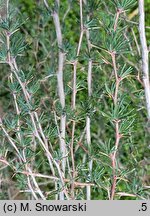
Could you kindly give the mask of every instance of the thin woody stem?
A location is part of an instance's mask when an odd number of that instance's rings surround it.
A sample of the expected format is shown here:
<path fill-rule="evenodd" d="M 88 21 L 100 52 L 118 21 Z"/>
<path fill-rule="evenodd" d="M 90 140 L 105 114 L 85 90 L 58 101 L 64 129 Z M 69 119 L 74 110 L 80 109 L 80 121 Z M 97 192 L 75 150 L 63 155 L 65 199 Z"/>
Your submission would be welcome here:
<path fill-rule="evenodd" d="M 88 91 L 88 95 L 89 99 L 91 98 L 92 94 L 92 73 L 93 61 L 90 56 L 88 63 L 88 72 L 87 79 Z M 86 121 L 86 138 L 88 147 L 88 151 L 90 154 L 91 150 L 91 119 L 87 114 Z M 89 53 L 90 53 L 92 45 L 91 46 L 90 35 L 90 31 L 87 27 L 86 29 L 86 37 L 88 49 Z M 91 187 L 89 184 L 86 188 L 86 198 L 87 200 L 91 200 Z M 93 160 L 89 160 L 88 164 L 89 172 L 89 179 L 90 177 L 92 172 Z M 90 21 L 90 16 L 88 13 L 87 17 L 87 21 Z M 87 1 L 85 0 L 85 2 L 83 3 L 87 4 Z"/>
<path fill-rule="evenodd" d="M 65 94 L 64 89 L 63 72 L 65 57 L 65 55 L 62 50 L 63 41 L 59 15 L 58 11 L 53 11 L 52 14 L 54 24 L 56 33 L 58 46 L 59 50 L 58 59 L 58 67 L 57 76 L 58 94 L 59 98 L 62 109 L 62 113 L 63 112 L 60 117 L 60 147 L 62 154 L 63 157 L 62 162 L 62 169 L 65 176 L 66 164 L 66 154 L 67 152 L 65 139 L 66 133 L 66 114 L 64 113 L 65 105 Z M 63 200 L 64 200 L 64 194 L 62 193 L 60 193 L 60 199 Z M 48 9 L 50 9 L 48 4 L 47 1 L 44 1 L 45 4 Z M 55 0 L 55 2 L 59 9 L 59 1 L 57 0 Z"/>
<path fill-rule="evenodd" d="M 59 98 L 63 111 L 65 108 L 65 97 L 64 86 L 63 75 L 63 71 L 65 56 L 61 49 L 62 49 L 62 35 L 60 22 L 59 15 L 57 11 L 54 11 L 52 14 L 55 27 L 57 39 L 58 46 L 59 50 L 58 59 L 58 69 L 57 74 L 58 92 Z M 60 141 L 60 148 L 63 156 L 62 163 L 62 169 L 65 175 L 66 162 L 66 158 L 65 157 L 67 152 L 66 147 L 65 139 L 66 131 L 66 115 L 67 114 L 63 113 L 60 118 L 60 134 L 61 132 Z"/>
<path fill-rule="evenodd" d="M 73 64 L 73 81 L 71 82 L 73 82 L 72 86 L 73 84 L 72 89 L 72 109 L 75 110 L 76 104 L 76 95 L 77 91 L 76 86 L 77 72 L 77 62 L 76 60 Z"/>
<path fill-rule="evenodd" d="M 88 88 L 88 97 L 91 98 L 92 94 L 92 72 L 93 62 L 91 58 L 90 58 L 88 62 L 88 74 L 87 78 Z M 91 145 L 91 119 L 88 115 L 86 118 L 86 137 L 88 146 L 88 150 L 90 153 Z M 89 30 L 86 30 L 86 34 L 88 46 L 89 51 L 90 53 L 91 48 L 91 44 L 90 39 Z M 91 187 L 89 186 L 87 186 L 87 200 L 91 200 Z M 93 163 L 91 159 L 89 162 L 89 177 L 90 177 L 92 170 L 92 163 Z"/>
<path fill-rule="evenodd" d="M 118 24 L 120 14 L 123 12 L 122 9 L 117 9 L 115 21 L 114 28 L 115 33 L 116 32 Z"/>
<path fill-rule="evenodd" d="M 75 126 L 76 124 L 74 119 L 72 122 L 72 128 L 71 139 L 70 150 L 72 165 L 72 178 L 71 182 L 72 180 L 71 189 L 71 196 L 73 200 L 74 198 L 74 191 L 75 187 L 74 183 L 75 175 L 75 168 L 74 153 L 74 142 L 75 130 Z M 76 86 L 77 66 L 77 62 L 76 60 L 73 64 L 73 70 L 74 68 L 73 74 L 73 78 L 72 83 L 73 81 L 72 94 L 72 110 L 74 110 L 75 112 L 76 106 L 76 92 L 77 94 Z"/>
<path fill-rule="evenodd" d="M 116 85 L 114 97 L 114 104 L 117 105 L 118 96 L 118 92 L 119 88 L 120 80 L 118 76 L 117 68 L 116 63 L 116 55 L 113 51 L 111 54 L 113 64 L 114 74 L 115 72 Z"/>
<path fill-rule="evenodd" d="M 75 173 L 75 168 L 74 153 L 74 141 L 75 127 L 75 122 L 73 119 L 72 130 L 72 136 L 70 148 L 71 153 L 72 167 L 72 177 L 71 192 L 71 196 L 73 200 L 74 198 L 74 194 L 75 196 L 74 192 L 75 186 L 74 180 L 76 176 Z"/>
<path fill-rule="evenodd" d="M 146 38 L 145 27 L 145 19 L 144 4 L 144 0 L 139 0 L 139 32 L 141 44 L 142 60 L 142 64 L 143 80 L 145 92 L 146 103 L 147 109 L 147 114 L 148 120 L 150 123 L 150 88 L 149 71 L 149 67 L 148 50 Z"/>
<path fill-rule="evenodd" d="M 72 133 L 71 138 L 72 136 L 70 148 L 71 153 L 72 167 L 72 180 L 71 189 L 72 199 L 74 199 L 74 189 L 75 185 L 74 184 L 74 180 L 76 175 L 75 174 L 75 169 L 74 152 L 74 143 L 75 129 L 76 123 L 74 119 L 72 122 Z M 76 96 L 77 90 L 76 86 L 77 74 L 77 66 L 78 60 L 75 60 L 73 63 L 73 71 L 72 88 L 72 110 L 76 111 Z M 83 9 L 82 0 L 80 0 L 80 34 L 79 41 L 76 55 L 78 59 L 78 57 L 80 53 L 83 37 L 84 33 L 83 24 Z"/>
<path fill-rule="evenodd" d="M 115 149 L 111 156 L 112 163 L 113 175 L 113 181 L 111 189 L 111 195 L 110 199 L 113 200 L 115 195 L 115 190 L 117 181 L 116 168 L 116 156 L 118 149 L 119 144 L 121 137 L 120 133 L 119 132 L 119 120 L 115 120 Z"/>
<path fill-rule="evenodd" d="M 114 121 L 115 125 L 115 149 L 113 153 L 110 156 L 112 163 L 112 169 L 113 175 L 112 184 L 110 192 L 110 199 L 113 200 L 115 196 L 115 193 L 117 181 L 117 175 L 116 171 L 117 167 L 116 162 L 116 156 L 118 149 L 119 144 L 121 137 L 120 133 L 119 132 L 119 124 L 120 120 L 119 119 L 115 119 Z M 112 51 L 110 54 L 112 59 L 112 64 L 114 72 L 115 78 L 115 92 L 113 98 L 114 106 L 115 108 L 118 104 L 118 99 L 119 87 L 121 79 L 120 79 L 118 75 L 118 71 L 116 61 L 116 52 Z M 122 10 L 117 10 L 115 22 L 114 26 L 114 30 L 116 33 L 118 24 L 119 17 L 122 12 Z"/>

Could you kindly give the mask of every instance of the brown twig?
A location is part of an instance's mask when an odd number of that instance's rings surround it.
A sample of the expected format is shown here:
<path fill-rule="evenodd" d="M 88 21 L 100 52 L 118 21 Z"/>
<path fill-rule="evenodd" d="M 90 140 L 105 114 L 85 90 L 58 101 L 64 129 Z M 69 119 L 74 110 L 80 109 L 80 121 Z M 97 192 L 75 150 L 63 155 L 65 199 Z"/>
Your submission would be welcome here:
<path fill-rule="evenodd" d="M 46 175 L 38 173 L 33 173 L 32 171 L 32 174 L 35 178 L 36 177 L 48 179 L 50 179 L 54 181 L 59 181 L 59 178 L 58 177 Z M 90 183 L 86 183 L 74 181 L 74 186 L 77 187 L 85 187 L 89 185 L 90 186 L 95 186 L 95 184 L 93 183 L 88 182 Z M 16 173 L 20 173 L 28 176 L 30 176 L 31 174 L 30 172 L 23 171 L 21 171 Z M 64 177 L 64 182 L 69 183 L 71 182 L 70 179 L 65 179 Z"/>
<path fill-rule="evenodd" d="M 120 120 L 119 119 L 115 119 L 114 121 L 115 125 L 115 147 L 114 151 L 110 156 L 110 158 L 112 162 L 112 166 L 113 176 L 111 189 L 110 194 L 110 199 L 113 200 L 115 195 L 116 186 L 117 182 L 117 175 L 116 171 L 117 167 L 116 162 L 116 156 L 118 149 L 119 144 L 121 137 L 121 135 L 119 131 L 119 124 Z M 114 107 L 116 107 L 118 103 L 118 99 L 119 87 L 121 79 L 120 79 L 118 75 L 118 71 L 116 61 L 116 55 L 115 51 L 110 52 L 110 53 L 112 60 L 113 66 L 115 77 L 115 92 L 113 97 Z M 115 23 L 114 26 L 114 31 L 118 30 L 117 29 L 119 17 L 120 15 L 123 11 L 121 10 L 117 10 Z"/>

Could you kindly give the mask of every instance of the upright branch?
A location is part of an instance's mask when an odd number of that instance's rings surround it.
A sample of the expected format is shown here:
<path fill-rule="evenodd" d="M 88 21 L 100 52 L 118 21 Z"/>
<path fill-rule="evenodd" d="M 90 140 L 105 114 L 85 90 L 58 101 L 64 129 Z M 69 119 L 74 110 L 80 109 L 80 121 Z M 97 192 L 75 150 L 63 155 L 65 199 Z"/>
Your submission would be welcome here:
<path fill-rule="evenodd" d="M 76 99 L 77 89 L 76 85 L 77 79 L 77 67 L 78 59 L 80 53 L 83 37 L 84 33 L 83 22 L 83 5 L 82 0 L 80 0 L 79 5 L 80 3 L 80 35 L 77 50 L 76 57 L 78 58 L 71 64 L 73 64 L 73 71 L 72 88 L 72 110 L 75 111 L 76 109 Z M 72 122 L 72 130 L 70 150 L 71 150 L 72 169 L 72 180 L 71 189 L 72 199 L 74 199 L 74 190 L 75 186 L 74 184 L 74 180 L 76 176 L 75 173 L 76 173 L 75 170 L 74 152 L 74 144 L 75 128 L 76 123 L 74 119 Z"/>
<path fill-rule="evenodd" d="M 61 29 L 60 20 L 58 12 L 58 10 L 54 10 L 52 13 L 54 23 L 56 32 L 58 47 L 59 48 L 58 65 L 57 77 L 58 91 L 59 98 L 62 109 L 62 114 L 60 118 L 60 134 L 61 132 L 60 141 L 60 146 L 62 154 L 63 159 L 62 160 L 62 169 L 65 174 L 66 160 L 66 145 L 65 141 L 66 127 L 66 114 L 64 113 L 65 105 L 65 98 L 63 74 L 63 69 L 64 65 L 65 55 L 62 50 L 62 34 Z M 58 1 L 55 2 L 58 3 Z"/>
<path fill-rule="evenodd" d="M 115 195 L 115 191 L 117 182 L 117 175 L 116 171 L 117 167 L 116 160 L 116 156 L 118 149 L 119 144 L 121 137 L 120 133 L 119 132 L 119 124 L 120 120 L 119 119 L 115 119 L 114 121 L 115 127 L 115 146 L 114 151 L 110 156 L 112 164 L 112 168 L 113 176 L 111 188 L 110 195 L 110 199 L 113 200 Z M 111 57 L 112 61 L 113 71 L 114 69 L 115 81 L 115 90 L 113 98 L 114 106 L 114 110 L 118 104 L 118 99 L 119 87 L 121 79 L 119 78 L 118 73 L 117 65 L 116 60 L 116 51 L 114 50 L 110 52 Z M 116 16 L 114 26 L 114 32 L 118 31 L 117 30 L 119 17 L 122 12 L 121 8 L 120 10 L 119 8 L 116 13 Z"/>
<path fill-rule="evenodd" d="M 75 60 L 73 63 L 73 70 L 74 68 L 73 72 L 72 91 L 72 108 L 74 111 L 76 104 L 75 106 L 76 102 L 76 95 L 77 91 L 76 86 L 77 68 L 77 64 L 78 60 Z M 82 6 L 83 8 L 82 0 L 80 0 L 80 34 L 77 50 L 77 51 L 76 55 L 78 59 L 80 53 L 81 47 L 82 42 L 84 33 L 83 18 L 83 10 Z"/>
<path fill-rule="evenodd" d="M 117 29 L 119 18 L 120 14 L 123 12 L 122 9 L 118 8 L 116 14 L 115 22 L 114 27 L 114 31 L 118 30 Z"/>
<path fill-rule="evenodd" d="M 150 121 L 150 86 L 149 73 L 148 50 L 146 38 L 145 27 L 145 19 L 144 4 L 144 0 L 139 0 L 139 32 L 141 45 L 142 57 L 142 64 L 143 80 L 145 92 L 146 103 L 147 111 L 148 121 Z"/>
<path fill-rule="evenodd" d="M 88 61 L 88 73 L 87 77 L 88 91 L 88 98 L 90 101 L 90 99 L 92 95 L 92 72 L 93 62 L 91 56 Z M 87 115 L 86 120 L 86 137 L 88 148 L 89 153 L 91 149 L 91 119 L 89 115 Z M 86 36 L 88 48 L 89 55 L 91 51 L 91 44 L 90 35 L 90 31 L 87 27 L 86 30 Z M 87 200 L 91 200 L 91 186 L 88 185 L 86 188 L 86 198 Z M 92 160 L 89 160 L 88 164 L 89 172 L 89 178 L 90 178 L 92 170 Z M 90 16 L 88 13 L 87 18 L 88 23 L 90 20 Z M 85 1 L 85 4 L 87 4 L 87 1 Z"/>
<path fill-rule="evenodd" d="M 113 66 L 115 77 L 115 82 L 116 80 L 115 85 L 115 93 L 113 98 L 114 100 L 114 105 L 117 105 L 118 97 L 118 93 L 120 81 L 121 81 L 118 75 L 116 61 L 116 54 L 113 50 L 111 53 L 111 55 Z"/>
<path fill-rule="evenodd" d="M 62 111 L 62 113 L 60 117 L 60 134 L 59 138 L 60 144 L 60 148 L 62 155 L 62 160 L 61 167 L 63 172 L 61 174 L 63 175 L 63 179 L 65 177 L 66 161 L 66 152 L 67 154 L 65 138 L 66 132 L 66 120 L 65 105 L 65 101 L 64 82 L 63 69 L 64 67 L 65 55 L 63 51 L 62 50 L 63 41 L 59 15 L 59 8 L 60 4 L 59 0 L 55 0 L 56 7 L 52 12 L 46 0 L 44 0 L 44 3 L 47 9 L 51 11 L 55 28 L 57 40 L 58 48 L 59 49 L 58 54 L 58 61 L 57 80 L 58 92 L 59 100 L 61 105 Z M 60 199 L 63 200 L 64 200 L 64 193 L 62 192 L 60 192 Z M 62 188 L 65 186 L 61 184 Z"/>

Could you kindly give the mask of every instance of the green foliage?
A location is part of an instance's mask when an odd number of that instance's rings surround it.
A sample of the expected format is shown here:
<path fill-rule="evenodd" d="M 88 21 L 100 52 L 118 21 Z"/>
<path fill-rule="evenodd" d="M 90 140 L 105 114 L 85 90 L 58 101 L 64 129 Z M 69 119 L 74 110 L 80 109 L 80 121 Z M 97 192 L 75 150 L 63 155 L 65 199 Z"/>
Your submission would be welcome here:
<path fill-rule="evenodd" d="M 71 195 L 72 180 L 79 183 L 91 183 L 91 199 L 110 199 L 114 168 L 112 164 L 112 155 L 116 152 L 116 164 L 115 171 L 117 175 L 117 182 L 115 194 L 115 199 L 142 199 L 149 198 L 149 191 L 144 187 L 150 183 L 144 181 L 145 176 L 149 176 L 149 135 L 146 123 L 146 113 L 143 86 L 137 80 L 138 73 L 137 69 L 140 67 L 139 56 L 136 55 L 137 49 L 131 30 L 135 30 L 135 34 L 139 43 L 136 24 L 131 24 L 126 21 L 126 17 L 137 5 L 135 0 L 119 0 L 106 2 L 101 0 L 88 0 L 86 6 L 83 2 L 83 35 L 79 56 L 77 50 L 79 46 L 80 29 L 80 4 L 76 1 L 60 1 L 60 7 L 52 0 L 48 0 L 49 9 L 40 1 L 32 1 L 18 0 L 10 3 L 8 14 L 0 19 L 0 58 L 1 66 L 0 75 L 1 79 L 0 86 L 0 118 L 2 115 L 2 122 L 0 128 L 1 147 L 0 158 L 3 158 L 6 166 L 1 168 L 7 172 L 7 176 L 3 174 L 4 178 L 13 179 L 18 189 L 24 192 L 22 196 L 31 198 L 32 190 L 38 190 L 35 185 L 35 180 L 47 199 L 55 199 L 62 189 L 59 171 L 66 177 L 65 186 Z M 66 107 L 62 108 L 58 95 L 57 76 L 60 51 L 65 57 L 63 68 L 63 76 Z M 59 144 L 62 131 L 61 120 L 66 114 L 66 135 L 65 139 L 67 152 L 65 156 L 67 160 L 65 173 L 61 170 L 64 157 Z M 59 12 L 63 41 L 62 47 L 58 48 L 56 31 L 53 21 L 53 12 Z M 77 62 L 76 97 L 76 108 L 72 110 L 72 102 L 74 66 Z M 74 192 L 74 199 L 86 199 L 86 187 L 76 186 Z M 89 61 L 92 61 L 92 92 L 90 97 L 88 91 L 88 73 Z M 86 119 L 90 118 L 91 145 L 87 142 Z M 72 164 L 71 145 L 72 141 L 75 167 L 75 178 L 72 177 L 73 169 Z M 116 82 L 114 63 L 111 58 L 113 53 L 115 57 L 118 80 Z M 120 142 L 116 150 L 116 131 L 117 123 Z M 8 190 L 6 186 L 0 199 L 8 198 Z M 116 31 L 114 27 L 118 11 L 119 15 Z M 53 179 L 47 178 L 51 176 L 58 178 L 56 185 Z M 132 194 L 134 197 L 120 195 L 121 192 L 125 194 Z M 34 180 L 30 171 L 37 175 Z M 89 165 L 92 160 L 92 170 L 89 169 Z M 114 100 L 117 90 L 117 102 Z M 75 130 L 73 133 L 73 125 L 75 121 Z M 141 163 L 146 164 L 143 170 Z M 51 162 L 50 159 L 49 154 L 53 156 Z M 116 86 L 119 79 L 118 91 Z M 17 152 L 12 143 L 18 148 Z M 52 167 L 52 163 L 54 167 L 54 173 Z M 31 193 L 26 193 L 29 189 Z M 41 198 L 39 193 L 37 198 Z"/>
<path fill-rule="evenodd" d="M 114 0 L 116 1 L 112 1 L 113 5 L 114 3 L 117 9 L 125 10 L 132 9 L 130 8 L 136 4 L 136 1 L 134 0 Z"/>

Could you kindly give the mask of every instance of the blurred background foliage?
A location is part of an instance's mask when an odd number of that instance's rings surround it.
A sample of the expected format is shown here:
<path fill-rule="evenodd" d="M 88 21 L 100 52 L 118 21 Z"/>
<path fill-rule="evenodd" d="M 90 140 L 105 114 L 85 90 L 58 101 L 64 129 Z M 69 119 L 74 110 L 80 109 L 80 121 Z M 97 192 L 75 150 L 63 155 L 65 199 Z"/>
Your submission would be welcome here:
<path fill-rule="evenodd" d="M 26 20 L 24 24 L 21 28 L 21 32 L 25 36 L 25 40 L 28 45 L 26 51 L 19 60 L 21 68 L 33 79 L 33 83 L 40 80 L 40 84 L 37 91 L 34 95 L 34 99 L 40 107 L 39 113 L 43 108 L 48 116 L 55 103 L 58 114 L 60 109 L 60 105 L 57 101 L 56 86 L 56 76 L 55 76 L 57 61 L 57 51 L 55 30 L 52 19 L 50 15 L 45 8 L 42 0 L 14 0 L 14 4 L 18 7 L 18 12 L 22 15 L 22 20 Z M 110 186 L 110 174 L 111 170 L 108 165 L 110 162 L 107 157 L 100 157 L 101 152 L 108 152 L 113 141 L 113 130 L 110 126 L 110 122 L 101 115 L 101 110 L 107 110 L 110 104 L 109 97 L 103 96 L 106 94 L 105 83 L 110 81 L 111 68 L 105 65 L 101 62 L 100 55 L 96 52 L 92 52 L 93 58 L 98 59 L 94 64 L 93 75 L 93 96 L 89 101 L 87 98 L 87 90 L 86 83 L 87 71 L 88 53 L 85 53 L 86 47 L 83 42 L 79 59 L 77 79 L 78 90 L 77 99 L 78 112 L 77 119 L 76 139 L 77 141 L 85 127 L 85 119 L 87 111 L 92 118 L 92 152 L 95 169 L 91 181 L 95 181 L 101 187 L 94 187 L 92 194 L 92 199 L 106 199 L 107 195 L 106 190 L 106 185 Z M 135 119 L 132 134 L 122 141 L 119 154 L 119 161 L 122 173 L 126 180 L 120 179 L 117 191 L 125 191 L 128 193 L 137 195 L 137 197 L 123 197 L 118 195 L 118 199 L 137 199 L 149 197 L 149 192 L 144 187 L 150 184 L 150 162 L 149 158 L 150 152 L 150 138 L 146 123 L 146 115 L 144 93 L 142 85 L 137 81 L 139 56 L 132 38 L 131 30 L 132 26 L 139 42 L 137 26 L 130 22 L 127 32 L 132 45 L 134 55 L 128 55 L 126 60 L 133 63 L 133 72 L 131 78 L 125 81 L 123 88 L 127 103 L 129 103 L 129 112 L 134 108 Z M 75 51 L 77 47 L 80 31 L 79 24 L 80 20 L 79 13 L 79 5 L 78 1 L 68 0 L 61 1 L 60 13 L 64 42 L 64 48 L 68 54 L 67 56 L 68 60 L 75 58 Z M 0 65 L 0 112 L 4 115 L 9 112 L 13 112 L 13 107 L 10 94 L 7 83 L 8 73 L 8 67 L 4 65 Z M 106 11 L 109 7 L 110 13 L 114 10 L 113 5 L 108 1 L 102 0 L 99 8 L 90 7 L 91 13 L 93 20 L 90 26 L 98 26 L 98 20 L 103 17 L 107 21 Z M 73 114 L 70 107 L 71 93 L 70 82 L 72 78 L 72 66 L 66 63 L 65 70 L 65 77 L 66 109 L 69 114 L 67 117 L 68 122 L 73 118 Z M 87 165 L 83 163 L 83 150 L 81 147 L 76 154 L 76 159 L 79 163 L 78 171 L 79 177 L 83 182 L 87 180 L 88 172 Z M 52 121 L 50 136 L 54 145 L 58 146 L 57 133 L 53 125 L 54 120 L 52 116 L 49 116 L 49 120 L 45 119 L 45 125 Z M 137 4 L 132 9 L 127 12 L 128 20 L 138 23 Z M 101 34 L 99 30 L 93 30 L 92 35 L 93 40 L 97 45 L 104 36 L 104 32 Z M 150 27 L 150 4 L 150 0 L 145 0 L 146 20 L 146 25 Z M 38 156 L 38 151 L 37 154 L 36 166 L 43 171 L 47 169 L 43 158 Z M 22 182 L 23 177 L 17 175 L 13 182 Z M 148 44 L 150 45 L 150 28 L 147 31 Z M 81 189 L 79 198 L 84 198 Z M 45 77 L 52 75 L 51 78 L 45 81 Z M 8 194 L 3 192 L 4 198 L 7 198 Z M 5 175 L 9 175 L 9 169 Z M 68 142 L 71 137 L 67 136 Z M 69 123 L 68 125 L 68 133 L 69 135 Z M 84 146 L 87 147 L 85 141 Z M 54 1 L 49 1 L 50 4 Z"/>

